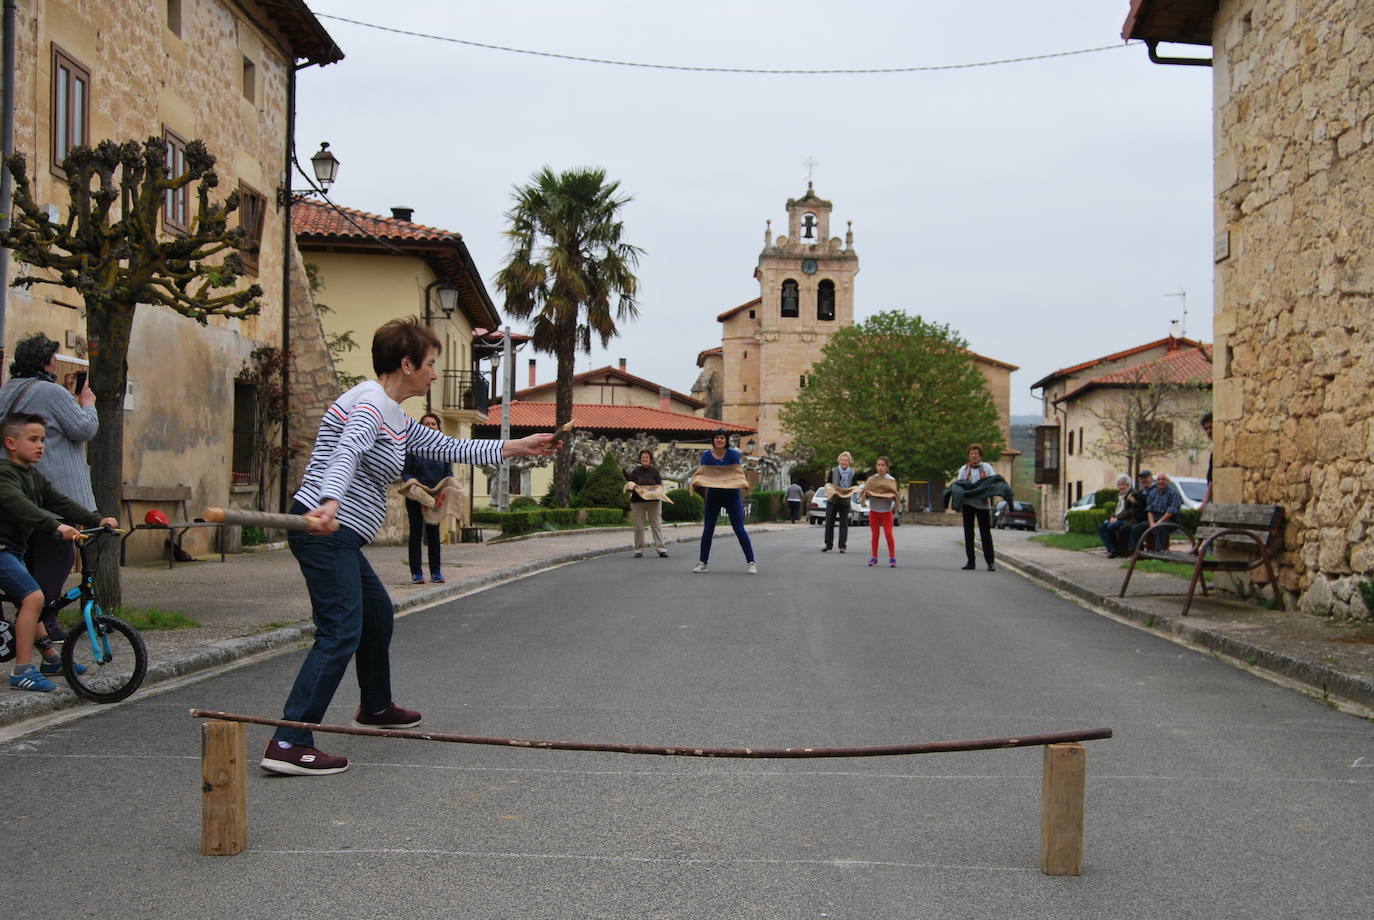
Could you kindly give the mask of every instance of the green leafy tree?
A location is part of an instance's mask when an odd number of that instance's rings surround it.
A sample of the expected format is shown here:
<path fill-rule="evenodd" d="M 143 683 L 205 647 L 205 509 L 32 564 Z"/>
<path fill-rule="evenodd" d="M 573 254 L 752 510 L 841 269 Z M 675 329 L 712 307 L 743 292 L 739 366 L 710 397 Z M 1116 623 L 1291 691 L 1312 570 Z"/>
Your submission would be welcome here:
<path fill-rule="evenodd" d="M 547 166 L 532 176 L 529 184 L 514 189 L 515 206 L 507 213 L 511 257 L 496 277 L 496 285 L 505 295 L 505 310 L 514 317 L 531 320 L 533 347 L 557 358 L 556 423 L 559 427 L 572 419 L 574 362 L 577 352 L 590 352 L 593 335 L 605 346 L 618 332 L 616 324 L 636 317 L 637 276 L 633 273 L 642 250 L 624 241 L 620 209 L 632 199 L 617 195 L 619 182 L 607 181 L 604 169 L 578 168 L 556 174 Z M 554 504 L 565 508 L 569 503 L 573 460 L 571 444 L 565 442 L 554 458 Z"/>
<path fill-rule="evenodd" d="M 877 455 L 889 456 L 894 474 L 903 480 L 945 481 L 965 460 L 968 443 L 982 443 L 985 459 L 997 459 L 1003 450 L 1000 417 L 984 378 L 966 347 L 967 343 L 949 327 L 898 311 L 886 311 L 836 333 L 823 350 L 823 358 L 808 371 L 807 384 L 793 401 L 782 408 L 780 419 L 798 444 L 815 448 L 818 457 L 833 457 L 849 449 L 858 464 L 870 468 Z"/>
<path fill-rule="evenodd" d="M 5 161 L 14 179 L 12 226 L 0 232 L 0 244 L 13 250 L 27 271 L 11 283 L 15 286 L 52 285 L 73 289 L 84 301 L 92 388 L 100 423 L 88 451 L 94 496 L 100 509 L 118 509 L 122 479 L 124 429 L 122 405 L 128 379 L 128 351 L 136 307 L 143 305 L 168 308 L 205 326 L 210 316 L 241 317 L 257 313 L 262 289 L 255 284 L 240 286 L 245 232 L 229 222 L 240 203 L 237 190 L 216 204 L 209 197 L 218 184 L 214 158 L 200 139 L 186 144 L 186 172 L 169 176 L 163 138 L 151 137 L 144 142 L 103 140 L 94 148 L 78 145 L 62 162 L 71 203 L 65 220 L 53 221 L 35 199 L 24 156 L 16 153 Z M 187 231 L 168 235 L 158 232 L 166 194 L 194 185 L 198 204 Z M 116 607 L 120 598 L 117 562 L 107 553 L 118 548 L 103 540 L 100 592 L 103 602 Z"/>
<path fill-rule="evenodd" d="M 624 510 L 629 508 L 629 494 L 624 491 L 626 477 L 613 453 L 608 451 L 604 456 L 600 464 L 591 471 L 578 499 L 578 504 L 582 507 L 618 508 Z"/>
<path fill-rule="evenodd" d="M 1095 458 L 1121 464 L 1134 482 L 1144 465 L 1189 451 L 1205 450 L 1208 442 L 1196 423 L 1200 414 L 1210 408 L 1210 381 L 1197 380 L 1182 382 L 1173 379 L 1166 362 L 1158 361 L 1132 369 L 1126 376 L 1126 380 L 1113 386 L 1115 398 L 1097 405 L 1086 401 L 1084 407 L 1099 423 L 1100 437 L 1084 447 L 1084 452 Z"/>

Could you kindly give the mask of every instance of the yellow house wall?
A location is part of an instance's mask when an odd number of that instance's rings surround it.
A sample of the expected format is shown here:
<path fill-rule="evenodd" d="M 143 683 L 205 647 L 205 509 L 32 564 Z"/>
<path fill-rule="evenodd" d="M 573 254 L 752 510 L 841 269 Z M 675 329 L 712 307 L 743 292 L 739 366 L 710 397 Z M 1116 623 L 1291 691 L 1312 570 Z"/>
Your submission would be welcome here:
<path fill-rule="evenodd" d="M 206 328 L 163 307 L 138 308 L 128 357 L 133 387 L 125 420 L 124 481 L 141 486 L 192 485 L 192 505 L 244 503 L 244 493 L 231 494 L 233 379 L 255 346 L 280 343 L 282 291 L 282 221 L 272 202 L 283 159 L 288 62 L 273 40 L 244 19 L 237 4 L 208 0 L 184 3 L 182 38 L 166 29 L 164 4 L 106 0 L 18 0 L 15 145 L 28 159 L 36 200 L 66 215 L 68 195 L 65 183 L 50 171 L 51 48 L 54 43 L 91 73 L 88 141 L 144 139 L 170 129 L 188 140 L 201 138 L 217 158 L 218 199 L 237 189 L 241 178 L 268 198 L 257 277 L 244 280 L 262 285 L 261 313 L 245 319 L 211 318 Z M 68 335 L 86 336 L 78 298 L 68 289 L 45 285 L 10 292 L 5 347 L 10 354 L 16 341 L 39 330 L 66 345 Z M 242 98 L 242 56 L 252 55 L 256 71 L 255 102 Z M 185 547 L 194 552 L 208 550 L 211 535 L 195 530 L 185 537 Z M 134 539 L 129 546 L 132 561 L 157 553 Z"/>

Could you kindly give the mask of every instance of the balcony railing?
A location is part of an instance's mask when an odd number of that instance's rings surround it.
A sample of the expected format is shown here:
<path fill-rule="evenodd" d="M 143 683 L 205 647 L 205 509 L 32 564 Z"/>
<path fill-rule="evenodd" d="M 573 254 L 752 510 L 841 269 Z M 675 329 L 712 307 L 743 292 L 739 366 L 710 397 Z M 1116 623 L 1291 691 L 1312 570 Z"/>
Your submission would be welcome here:
<path fill-rule="evenodd" d="M 443 374 L 442 407 L 445 411 L 456 410 L 465 410 L 485 413 L 488 409 L 490 389 L 485 374 L 473 371 L 445 370 Z"/>

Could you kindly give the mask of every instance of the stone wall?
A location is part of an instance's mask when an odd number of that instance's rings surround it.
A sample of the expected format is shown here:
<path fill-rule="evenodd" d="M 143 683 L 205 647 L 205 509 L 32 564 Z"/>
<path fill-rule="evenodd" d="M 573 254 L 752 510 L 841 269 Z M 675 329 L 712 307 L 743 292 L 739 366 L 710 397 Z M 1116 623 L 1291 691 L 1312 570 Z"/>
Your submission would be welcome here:
<path fill-rule="evenodd" d="M 1216 456 L 1215 493 L 1218 501 L 1281 504 L 1288 515 L 1279 582 L 1304 611 L 1347 617 L 1371 618 L 1358 586 L 1374 581 L 1374 275 L 1374 4 L 1362 0 L 1222 0 L 1214 29 L 1216 238 L 1215 369 Z"/>

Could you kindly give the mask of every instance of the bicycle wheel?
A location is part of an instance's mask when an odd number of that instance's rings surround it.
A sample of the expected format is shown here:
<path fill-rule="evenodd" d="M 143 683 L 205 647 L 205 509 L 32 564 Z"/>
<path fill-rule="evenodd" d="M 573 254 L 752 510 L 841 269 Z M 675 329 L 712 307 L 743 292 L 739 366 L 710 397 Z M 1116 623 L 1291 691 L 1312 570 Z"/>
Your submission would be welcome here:
<path fill-rule="evenodd" d="M 112 703 L 126 698 L 141 686 L 147 671 L 147 651 L 144 641 L 134 628 L 118 618 L 101 613 L 97 606 L 94 618 L 94 636 L 89 632 L 85 616 L 78 621 L 63 644 L 61 657 L 64 675 L 72 690 L 80 697 L 99 703 Z M 77 664 L 85 668 L 84 673 L 77 674 Z"/>

